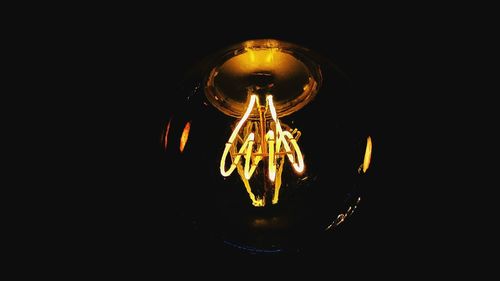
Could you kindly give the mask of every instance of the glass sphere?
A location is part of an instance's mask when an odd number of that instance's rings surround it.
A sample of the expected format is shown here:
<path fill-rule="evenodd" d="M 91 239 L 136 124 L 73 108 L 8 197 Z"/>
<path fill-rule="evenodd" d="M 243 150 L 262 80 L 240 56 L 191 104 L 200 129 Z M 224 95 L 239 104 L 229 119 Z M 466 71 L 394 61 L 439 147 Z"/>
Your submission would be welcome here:
<path fill-rule="evenodd" d="M 368 173 L 371 162 L 372 140 L 363 123 L 363 112 L 357 111 L 358 100 L 349 80 L 327 59 L 301 46 L 276 40 L 264 39 L 243 42 L 224 49 L 205 59 L 192 71 L 177 93 L 186 98 L 171 115 L 167 116 L 162 137 L 162 147 L 168 167 L 165 173 L 182 179 L 179 186 L 174 187 L 172 200 L 182 202 L 181 213 L 201 232 L 229 245 L 252 252 L 277 252 L 297 249 L 336 228 L 352 215 L 360 202 L 364 175 Z"/>

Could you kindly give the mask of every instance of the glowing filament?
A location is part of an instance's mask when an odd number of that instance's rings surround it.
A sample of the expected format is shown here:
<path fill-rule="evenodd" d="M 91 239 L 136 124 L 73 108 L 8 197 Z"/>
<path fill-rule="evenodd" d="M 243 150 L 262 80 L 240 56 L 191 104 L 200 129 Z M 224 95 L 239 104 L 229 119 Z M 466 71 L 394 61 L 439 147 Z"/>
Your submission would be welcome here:
<path fill-rule="evenodd" d="M 256 200 L 251 190 L 248 180 L 250 180 L 256 169 L 260 161 L 265 158 L 268 160 L 267 173 L 269 180 L 274 183 L 274 189 L 273 204 L 277 203 L 278 199 L 279 189 L 281 185 L 281 176 L 283 165 L 284 155 L 286 155 L 296 173 L 301 174 L 304 170 L 304 160 L 299 146 L 297 142 L 301 132 L 296 129 L 292 131 L 283 130 L 279 121 L 273 101 L 273 97 L 269 94 L 266 98 L 266 106 L 260 106 L 257 95 L 251 95 L 249 103 L 243 116 L 237 124 L 225 146 L 220 163 L 220 171 L 223 176 L 227 177 L 237 168 L 252 201 L 255 206 L 263 206 L 264 202 L 262 199 Z M 271 128 L 274 120 L 274 129 L 269 129 L 264 135 L 266 124 L 265 110 L 270 109 L 272 120 L 267 120 Z M 260 122 L 256 122 L 248 121 L 248 118 L 254 109 L 256 107 L 260 117 Z M 226 170 L 226 161 L 229 153 L 231 156 L 231 165 Z M 244 165 L 240 162 L 242 155 L 244 158 Z M 238 149 L 237 142 L 242 143 Z"/>
<path fill-rule="evenodd" d="M 267 98 L 271 111 L 272 117 L 276 124 L 277 136 L 276 147 L 276 151 L 280 151 L 280 146 L 282 142 L 289 160 L 292 164 L 296 172 L 302 173 L 304 169 L 304 164 L 302 155 L 297 143 L 290 132 L 287 131 L 283 132 L 279 121 L 277 117 L 276 111 L 272 100 L 272 96 L 268 94 Z M 289 139 L 293 146 L 298 159 L 298 163 L 295 161 L 293 153 L 291 153 L 291 149 L 285 136 Z"/>
<path fill-rule="evenodd" d="M 257 98 L 257 96 L 252 94 L 249 105 L 245 113 L 233 131 L 227 143 L 226 143 L 224 151 L 221 159 L 220 166 L 220 170 L 222 175 L 226 177 L 230 175 L 234 170 L 236 166 L 240 159 L 241 155 L 237 155 L 233 162 L 228 170 L 225 170 L 225 161 L 228 153 L 233 144 L 238 133 L 250 114 Z M 248 139 L 241 148 L 239 154 L 243 151 L 248 141 Z"/>

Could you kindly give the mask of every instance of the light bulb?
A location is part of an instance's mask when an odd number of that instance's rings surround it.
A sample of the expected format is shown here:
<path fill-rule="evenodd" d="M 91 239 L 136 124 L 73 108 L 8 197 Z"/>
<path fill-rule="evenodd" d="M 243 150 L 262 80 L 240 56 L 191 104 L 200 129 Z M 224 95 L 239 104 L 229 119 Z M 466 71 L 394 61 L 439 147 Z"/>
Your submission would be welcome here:
<path fill-rule="evenodd" d="M 357 101 L 348 81 L 330 62 L 305 48 L 279 40 L 264 39 L 248 41 L 226 48 L 203 61 L 186 80 L 181 91 L 187 98 L 174 114 L 167 117 L 162 137 L 162 147 L 166 153 L 166 161 L 172 164 L 169 172 L 182 179 L 182 184 L 175 188 L 173 200 L 182 201 L 183 212 L 198 228 L 229 245 L 255 252 L 271 252 L 297 248 L 306 240 L 334 229 L 352 215 L 361 199 L 360 190 L 362 176 L 367 173 L 371 164 L 373 145 L 371 136 L 352 118 L 352 114 L 363 115 L 355 110 Z"/>

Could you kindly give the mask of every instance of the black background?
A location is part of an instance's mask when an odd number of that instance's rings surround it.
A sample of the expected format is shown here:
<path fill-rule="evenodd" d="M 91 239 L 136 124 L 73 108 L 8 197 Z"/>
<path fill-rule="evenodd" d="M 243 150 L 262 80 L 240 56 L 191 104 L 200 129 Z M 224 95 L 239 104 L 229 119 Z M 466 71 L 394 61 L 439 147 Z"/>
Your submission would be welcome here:
<path fill-rule="evenodd" d="M 382 265 L 388 270 L 392 267 L 415 268 L 437 267 L 441 258 L 448 257 L 455 247 L 447 240 L 451 225 L 458 219 L 445 207 L 450 188 L 442 176 L 450 159 L 446 127 L 449 117 L 441 111 L 447 104 L 448 94 L 443 82 L 448 78 L 445 68 L 448 58 L 443 40 L 451 31 L 444 25 L 435 25 L 417 16 L 401 13 L 367 13 L 341 17 L 342 11 L 320 12 L 318 8 L 305 8 L 294 13 L 282 12 L 270 16 L 266 13 L 209 12 L 184 10 L 176 20 L 171 15 L 179 11 L 173 8 L 165 15 L 134 13 L 122 15 L 100 15 L 98 20 L 84 18 L 64 32 L 68 37 L 63 53 L 67 54 L 69 69 L 64 83 L 73 97 L 65 111 L 79 117 L 66 127 L 72 131 L 65 136 L 73 157 L 79 159 L 79 165 L 65 168 L 70 198 L 66 204 L 77 209 L 78 214 L 69 252 L 77 253 L 104 266 L 113 264 L 143 266 L 155 271 L 168 264 L 196 264 L 215 262 L 222 271 L 231 262 L 253 260 L 254 264 L 296 260 L 307 261 L 329 261 L 340 268 L 375 265 Z M 188 70 L 204 57 L 231 44 L 257 38 L 274 38 L 305 46 L 333 60 L 353 81 L 365 102 L 374 137 L 373 184 L 357 214 L 326 242 L 323 247 L 286 255 L 261 257 L 241 253 L 198 236 L 165 204 L 169 188 L 175 187 L 179 179 L 162 177 L 162 162 L 160 140 L 165 118 L 182 99 L 175 91 Z M 327 272 L 332 269 L 326 264 L 318 270 Z"/>

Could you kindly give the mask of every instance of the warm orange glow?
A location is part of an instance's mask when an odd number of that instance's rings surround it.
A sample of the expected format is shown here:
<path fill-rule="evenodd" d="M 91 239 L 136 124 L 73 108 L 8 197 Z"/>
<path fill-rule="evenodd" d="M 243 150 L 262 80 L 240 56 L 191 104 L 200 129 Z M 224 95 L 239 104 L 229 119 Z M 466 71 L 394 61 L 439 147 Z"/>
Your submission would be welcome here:
<path fill-rule="evenodd" d="M 245 50 L 247 53 L 249 57 L 251 62 L 255 62 L 255 54 L 252 48 L 245 48 Z"/>
<path fill-rule="evenodd" d="M 266 62 L 270 63 L 273 62 L 274 58 L 274 54 L 278 51 L 278 48 L 271 48 L 267 50 L 269 51 L 268 52 L 266 56 Z"/>
<path fill-rule="evenodd" d="M 263 40 L 248 41 L 236 46 L 222 58 L 213 63 L 205 83 L 205 94 L 209 102 L 222 113 L 240 119 L 248 106 L 248 89 L 257 89 L 260 93 L 273 95 L 273 101 L 280 119 L 299 110 L 314 99 L 322 82 L 321 70 L 318 64 L 306 54 L 302 54 L 302 50 L 287 43 L 274 40 L 263 39 Z M 259 118 L 259 112 L 253 111 L 250 118 L 255 119 Z M 261 99 L 266 97 L 260 96 Z"/>
<path fill-rule="evenodd" d="M 368 136 L 367 141 L 366 149 L 365 152 L 364 159 L 362 167 L 363 173 L 366 173 L 370 165 L 371 160 L 372 148 L 372 141 L 370 136 Z"/>
<path fill-rule="evenodd" d="M 164 147 L 165 151 L 167 149 L 168 141 L 168 137 L 171 121 L 172 120 L 171 118 L 166 126 L 164 138 Z"/>
<path fill-rule="evenodd" d="M 187 122 L 183 130 L 180 141 L 180 151 L 181 153 L 184 151 L 186 143 L 187 143 L 189 135 L 190 127 L 191 126 L 190 123 L 192 122 Z"/>
<path fill-rule="evenodd" d="M 291 71 L 290 66 L 294 61 L 291 60 L 292 56 L 290 54 L 283 52 L 278 48 L 274 47 L 262 48 L 256 48 L 246 47 L 245 52 L 239 55 L 235 60 L 240 63 L 245 61 L 245 64 L 241 65 L 237 65 L 238 69 L 241 69 L 257 67 L 268 67 L 273 64 L 277 63 L 276 67 L 281 69 L 284 71 Z M 288 69 L 285 67 L 288 66 Z"/>
<path fill-rule="evenodd" d="M 283 131 L 274 106 L 272 95 L 266 96 L 266 105 L 261 107 L 257 95 L 251 95 L 249 103 L 243 116 L 237 124 L 225 146 L 220 163 L 220 171 L 223 176 L 227 177 L 237 168 L 240 176 L 245 185 L 254 206 L 264 206 L 265 202 L 263 198 L 256 199 L 251 190 L 249 181 L 254 173 L 259 163 L 264 157 L 268 157 L 268 179 L 274 183 L 274 195 L 271 202 L 275 205 L 278 201 L 279 190 L 281 186 L 281 176 L 285 154 L 298 175 L 304 171 L 304 160 L 299 146 L 297 141 L 301 134 L 297 129 L 290 131 Z M 254 109 L 260 112 L 260 121 L 247 120 Z M 231 165 L 226 170 L 226 161 L 229 153 L 231 157 Z M 269 109 L 272 117 L 271 120 L 266 120 L 265 113 Z M 275 132 L 270 128 L 264 136 L 265 127 L 275 127 Z M 240 163 L 242 155 L 244 158 L 244 164 Z M 238 141 L 242 145 L 237 148 Z"/>

